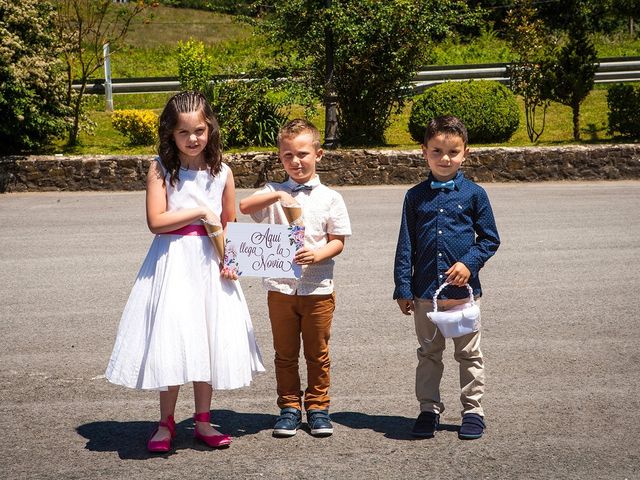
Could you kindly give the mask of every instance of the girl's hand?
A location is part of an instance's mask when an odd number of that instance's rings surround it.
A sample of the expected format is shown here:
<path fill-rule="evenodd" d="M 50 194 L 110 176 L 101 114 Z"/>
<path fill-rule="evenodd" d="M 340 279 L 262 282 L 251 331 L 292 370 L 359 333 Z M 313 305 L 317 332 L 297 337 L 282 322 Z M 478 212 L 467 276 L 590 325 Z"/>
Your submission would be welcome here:
<path fill-rule="evenodd" d="M 305 247 L 303 247 L 296 252 L 294 259 L 295 262 L 300 265 L 310 265 L 316 262 L 316 255 L 314 251 L 310 250 Z"/>
<path fill-rule="evenodd" d="M 411 315 L 411 314 L 414 310 L 415 306 L 414 305 L 414 301 L 411 299 L 397 299 L 398 307 L 399 305 L 400 309 L 404 315 Z"/>
<path fill-rule="evenodd" d="M 229 280 L 237 280 L 238 276 L 236 271 L 224 266 L 220 265 L 220 271 L 221 277 L 222 277 Z"/>
<path fill-rule="evenodd" d="M 203 214 L 202 219 L 210 223 L 216 224 L 220 224 L 220 219 L 218 215 L 213 212 L 213 211 L 206 207 L 203 207 Z"/>
<path fill-rule="evenodd" d="M 457 286 L 463 286 L 468 283 L 469 278 L 470 280 L 471 273 L 467 267 L 461 262 L 457 262 L 449 268 L 445 273 L 447 276 L 446 282 L 452 285 Z"/>

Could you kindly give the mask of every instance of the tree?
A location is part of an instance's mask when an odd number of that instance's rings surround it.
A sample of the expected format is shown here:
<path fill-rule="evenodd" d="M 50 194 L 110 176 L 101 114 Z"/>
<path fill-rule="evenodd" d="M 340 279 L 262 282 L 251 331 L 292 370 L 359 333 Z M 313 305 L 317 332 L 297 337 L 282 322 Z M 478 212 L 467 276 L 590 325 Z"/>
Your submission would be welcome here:
<path fill-rule="evenodd" d="M 112 51 L 116 50 L 125 37 L 134 18 L 142 13 L 146 7 L 144 1 L 137 1 L 124 4 L 115 3 L 111 0 L 57 0 L 57 8 L 58 30 L 60 43 L 65 46 L 64 53 L 67 77 L 67 104 L 71 107 L 73 121 L 68 140 L 69 145 L 76 145 L 81 123 L 83 99 L 89 78 L 104 65 L 103 44 L 109 43 Z M 75 92 L 72 85 L 75 79 L 79 80 L 80 88 Z"/>
<path fill-rule="evenodd" d="M 20 2 L 8 0 L 0 0 L 0 153 L 7 153 L 38 150 L 49 143 L 53 138 L 63 136 L 68 128 L 67 117 L 68 111 L 65 105 L 65 84 L 62 63 L 59 58 L 60 51 L 55 28 L 55 11 L 50 1 L 24 0 Z"/>
<path fill-rule="evenodd" d="M 566 3 L 574 3 L 574 15 L 571 21 L 567 26 L 567 39 L 564 45 L 557 52 L 554 59 L 550 62 L 547 75 L 551 86 L 551 95 L 554 100 L 571 107 L 573 116 L 573 136 L 576 141 L 580 141 L 580 107 L 582 102 L 593 88 L 595 76 L 598 67 L 597 62 L 597 52 L 591 37 L 591 33 L 588 29 L 587 11 L 584 4 L 581 0 L 570 0 Z"/>
<path fill-rule="evenodd" d="M 337 99 L 338 132 L 341 143 L 348 145 L 378 144 L 384 142 L 384 133 L 394 109 L 401 107 L 415 70 L 427 59 L 429 42 L 443 37 L 457 25 L 478 21 L 478 15 L 472 15 L 463 1 L 444 2 L 437 0 L 414 1 L 410 0 L 393 0 L 382 2 L 375 0 L 334 0 L 328 9 L 324 0 L 291 0 L 286 2 L 276 2 L 274 8 L 261 25 L 262 30 L 285 52 L 292 52 L 305 68 L 301 73 L 302 82 L 319 98 L 324 98 L 328 87 L 325 81 L 325 30 L 332 30 L 334 50 L 333 89 Z"/>
<path fill-rule="evenodd" d="M 613 0 L 613 9 L 619 13 L 619 15 L 623 15 L 628 18 L 629 26 L 629 30 L 630 34 L 635 34 L 635 24 L 640 18 L 640 0 Z"/>
<path fill-rule="evenodd" d="M 548 33 L 542 21 L 535 16 L 532 0 L 517 0 L 514 8 L 509 11 L 505 21 L 507 28 L 507 37 L 516 56 L 515 60 L 509 65 L 508 70 L 511 90 L 522 97 L 524 105 L 527 133 L 531 142 L 536 142 L 545 130 L 546 112 L 550 103 L 547 76 L 544 68 L 548 63 L 544 61 L 548 55 Z M 542 121 L 537 125 L 537 115 L 542 109 Z"/>

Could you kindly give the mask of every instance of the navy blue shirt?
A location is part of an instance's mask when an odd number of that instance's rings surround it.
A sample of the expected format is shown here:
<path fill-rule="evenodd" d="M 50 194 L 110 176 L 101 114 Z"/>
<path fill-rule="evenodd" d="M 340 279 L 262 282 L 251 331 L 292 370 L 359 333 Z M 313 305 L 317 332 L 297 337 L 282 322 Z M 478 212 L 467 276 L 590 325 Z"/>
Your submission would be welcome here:
<path fill-rule="evenodd" d="M 474 296 L 481 296 L 482 292 L 478 273 L 485 263 L 498 249 L 500 241 L 488 196 L 483 188 L 468 179 L 459 171 L 454 178 L 455 188 L 451 190 L 441 188 L 431 189 L 432 174 L 426 180 L 408 190 L 405 197 L 395 259 L 394 275 L 395 285 L 393 299 L 412 299 L 416 298 L 431 299 L 437 289 L 446 279 L 445 273 L 455 262 L 462 262 L 471 272 L 469 283 L 474 292 Z M 467 288 L 449 286 L 441 293 L 440 298 L 460 299 L 468 296 Z"/>

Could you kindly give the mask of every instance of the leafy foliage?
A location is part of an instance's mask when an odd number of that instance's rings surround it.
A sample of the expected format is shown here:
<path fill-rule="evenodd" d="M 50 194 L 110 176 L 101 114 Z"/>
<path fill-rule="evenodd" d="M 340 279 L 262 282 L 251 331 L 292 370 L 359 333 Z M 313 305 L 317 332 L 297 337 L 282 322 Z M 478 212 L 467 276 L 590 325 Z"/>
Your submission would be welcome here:
<path fill-rule="evenodd" d="M 612 135 L 618 131 L 621 135 L 637 139 L 640 138 L 640 85 L 619 84 L 609 87 L 607 94 L 607 102 L 609 110 L 608 117 L 609 131 Z"/>
<path fill-rule="evenodd" d="M 128 138 L 131 145 L 153 145 L 157 140 L 158 125 L 159 119 L 157 115 L 151 110 L 138 110 L 133 109 L 129 110 L 122 110 L 114 111 L 111 116 L 113 127 Z"/>
<path fill-rule="evenodd" d="M 347 0 L 334 0 L 330 9 L 325 7 L 326 2 L 318 0 L 292 0 L 285 2 L 277 2 L 273 10 L 261 25 L 262 31 L 286 52 L 292 52 L 306 68 L 301 73 L 301 78 L 309 90 L 319 98 L 336 95 L 338 104 L 339 137 L 342 144 L 349 145 L 378 144 L 384 143 L 384 131 L 389 124 L 390 116 L 403 103 L 404 95 L 415 71 L 428 57 L 428 47 L 431 41 L 445 37 L 455 25 L 474 23 L 479 18 L 471 14 L 465 3 L 461 1 L 444 2 L 436 0 L 413 1 L 409 0 L 392 0 L 385 2 L 366 0 L 355 2 Z M 333 74 L 329 79 L 325 66 L 326 47 L 325 38 L 333 38 L 334 60 Z"/>
<path fill-rule="evenodd" d="M 0 0 L 0 152 L 5 153 L 36 150 L 48 144 L 51 139 L 63 136 L 69 127 L 67 120 L 68 110 L 65 105 L 65 81 L 61 63 L 59 59 L 60 51 L 55 32 L 55 10 L 49 1 L 26 0 L 19 2 L 8 0 Z"/>
<path fill-rule="evenodd" d="M 414 99 L 409 119 L 409 132 L 416 142 L 423 143 L 426 125 L 433 118 L 444 115 L 453 115 L 461 119 L 467 128 L 470 142 L 477 143 L 487 143 L 507 141 L 518 128 L 519 124 L 519 108 L 514 94 L 506 87 L 495 81 L 471 81 L 467 82 L 448 82 L 433 87 Z"/>
<path fill-rule="evenodd" d="M 178 75 L 182 90 L 190 90 L 204 92 L 207 88 L 212 77 L 213 65 L 213 61 L 211 57 L 206 54 L 204 43 L 190 40 L 186 42 L 179 42 L 178 47 Z"/>
<path fill-rule="evenodd" d="M 284 103 L 277 100 L 270 81 L 263 79 L 248 81 L 227 81 L 219 82 L 208 88 L 205 93 L 216 115 L 220 125 L 223 143 L 227 147 L 258 146 L 275 146 L 279 128 L 287 121 L 287 115 L 284 111 Z"/>

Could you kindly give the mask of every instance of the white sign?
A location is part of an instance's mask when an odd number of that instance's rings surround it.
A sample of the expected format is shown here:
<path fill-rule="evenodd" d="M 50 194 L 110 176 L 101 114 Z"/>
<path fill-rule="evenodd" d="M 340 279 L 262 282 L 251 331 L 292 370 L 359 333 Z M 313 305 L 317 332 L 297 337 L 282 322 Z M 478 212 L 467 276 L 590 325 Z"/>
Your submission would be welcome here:
<path fill-rule="evenodd" d="M 227 224 L 227 233 L 225 245 L 225 256 L 224 263 L 225 267 L 235 270 L 239 276 L 248 276 L 286 278 L 300 278 L 302 267 L 293 261 L 296 251 L 304 245 L 304 227 L 292 225 L 261 224 L 249 223 L 231 223 Z"/>

